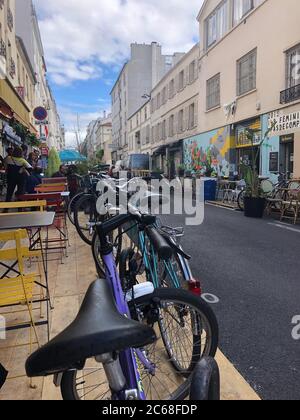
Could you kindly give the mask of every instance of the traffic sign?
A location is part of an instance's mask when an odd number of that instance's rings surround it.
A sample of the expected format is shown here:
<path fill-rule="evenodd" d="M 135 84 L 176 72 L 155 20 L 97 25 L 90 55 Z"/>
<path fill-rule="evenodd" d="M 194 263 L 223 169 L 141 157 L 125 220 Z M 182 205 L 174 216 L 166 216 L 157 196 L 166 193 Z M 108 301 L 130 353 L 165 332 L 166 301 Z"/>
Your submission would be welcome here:
<path fill-rule="evenodd" d="M 43 121 L 47 119 L 48 115 L 48 114 L 47 110 L 43 107 L 38 107 L 34 109 L 33 114 L 34 118 L 39 121 Z"/>

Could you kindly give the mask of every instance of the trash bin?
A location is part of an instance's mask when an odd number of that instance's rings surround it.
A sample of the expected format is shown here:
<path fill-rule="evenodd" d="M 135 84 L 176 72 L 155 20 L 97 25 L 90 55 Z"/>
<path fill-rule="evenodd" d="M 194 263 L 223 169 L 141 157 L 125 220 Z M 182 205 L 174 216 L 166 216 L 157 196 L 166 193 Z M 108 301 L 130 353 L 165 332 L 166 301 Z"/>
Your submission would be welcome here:
<path fill-rule="evenodd" d="M 216 199 L 217 185 L 217 181 L 214 179 L 206 179 L 204 182 L 204 197 L 205 201 L 215 201 Z"/>

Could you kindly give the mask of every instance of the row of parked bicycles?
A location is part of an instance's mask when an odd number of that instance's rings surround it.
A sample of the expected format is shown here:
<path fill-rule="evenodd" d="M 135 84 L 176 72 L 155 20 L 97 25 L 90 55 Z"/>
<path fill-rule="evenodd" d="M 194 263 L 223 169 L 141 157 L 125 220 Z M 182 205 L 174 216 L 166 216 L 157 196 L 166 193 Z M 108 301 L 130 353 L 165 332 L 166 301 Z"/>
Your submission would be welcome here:
<path fill-rule="evenodd" d="M 89 288 L 77 317 L 68 328 L 27 359 L 26 368 L 29 377 L 36 377 L 54 375 L 54 385 L 60 386 L 63 400 L 172 400 L 220 400 L 220 379 L 218 366 L 215 360 L 219 339 L 218 322 L 212 309 L 201 297 L 201 285 L 193 277 L 189 264 L 189 257 L 180 244 L 180 239 L 184 234 L 184 229 L 164 226 L 158 217 L 140 210 L 144 200 L 149 201 L 155 194 L 149 190 L 137 206 L 129 204 L 125 212 L 106 202 L 107 214 L 100 213 L 97 203 L 104 190 L 116 194 L 120 204 L 122 195 L 128 196 L 128 186 L 138 180 L 113 180 L 103 175 L 92 175 L 82 179 L 81 191 L 69 201 L 68 215 L 81 237 L 91 248 L 99 277 Z"/>

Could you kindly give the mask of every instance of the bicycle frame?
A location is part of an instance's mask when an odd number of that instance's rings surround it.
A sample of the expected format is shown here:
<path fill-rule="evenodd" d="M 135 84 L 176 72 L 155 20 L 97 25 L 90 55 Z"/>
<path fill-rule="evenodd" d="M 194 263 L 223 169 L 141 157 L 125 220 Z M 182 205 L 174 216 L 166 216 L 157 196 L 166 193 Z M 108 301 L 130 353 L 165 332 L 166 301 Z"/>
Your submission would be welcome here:
<path fill-rule="evenodd" d="M 138 360 L 152 375 L 155 371 L 155 367 L 144 355 L 141 350 L 129 349 L 121 353 L 119 357 L 123 373 L 126 379 L 128 391 L 137 390 L 139 400 L 146 400 L 146 396 L 144 390 L 138 366 Z M 129 308 L 124 294 L 114 258 L 113 251 L 107 255 L 101 255 L 106 268 L 106 280 L 111 286 L 115 299 L 118 310 L 121 314 L 129 318 L 131 317 Z M 124 400 L 125 396 L 126 390 L 122 390 L 115 396 L 117 400 Z"/>

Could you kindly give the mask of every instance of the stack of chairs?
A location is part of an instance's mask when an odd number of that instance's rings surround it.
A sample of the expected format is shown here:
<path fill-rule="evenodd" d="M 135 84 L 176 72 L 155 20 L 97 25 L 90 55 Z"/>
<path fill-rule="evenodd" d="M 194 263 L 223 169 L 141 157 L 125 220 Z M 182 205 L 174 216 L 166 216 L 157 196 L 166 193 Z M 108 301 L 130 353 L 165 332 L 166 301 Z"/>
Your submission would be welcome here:
<path fill-rule="evenodd" d="M 4 272 L 0 277 L 0 308 L 2 319 L 7 320 L 5 328 L 6 334 L 14 330 L 29 329 L 29 337 L 27 343 L 18 344 L 18 346 L 29 346 L 28 354 L 32 353 L 34 345 L 40 347 L 40 341 L 38 331 L 38 326 L 47 325 L 48 329 L 48 340 L 49 338 L 49 311 L 48 298 L 45 294 L 45 290 L 42 284 L 43 271 L 40 265 L 40 259 L 41 255 L 40 251 L 31 251 L 29 247 L 29 238 L 26 230 L 19 230 L 15 231 L 0 232 L 0 241 L 6 245 L 0 250 L 0 266 L 4 268 Z M 36 260 L 36 271 L 28 273 L 29 269 L 26 270 L 26 262 Z M 46 320 L 42 306 L 45 301 L 47 309 L 46 314 Z M 16 346 L 9 346 L 5 349 L 11 348 Z M 18 322 L 18 314 L 20 316 Z M 31 387 L 33 382 L 30 382 Z"/>

